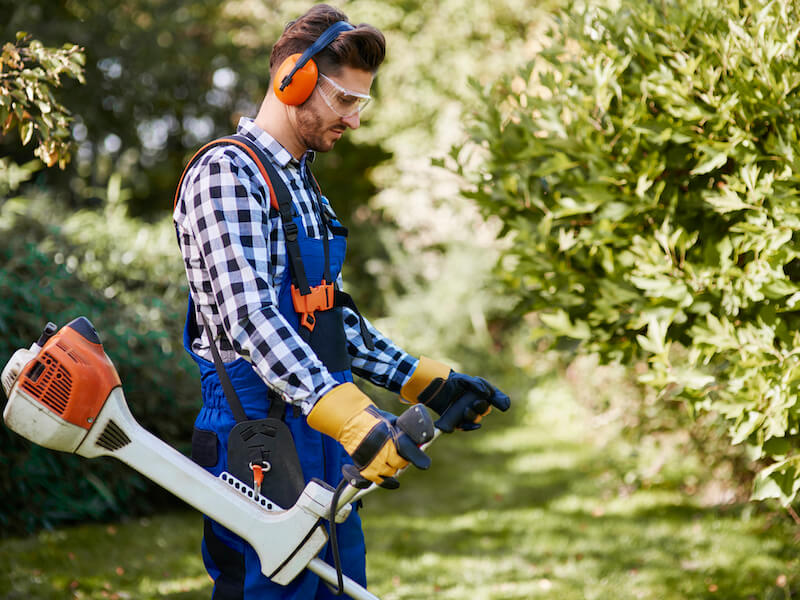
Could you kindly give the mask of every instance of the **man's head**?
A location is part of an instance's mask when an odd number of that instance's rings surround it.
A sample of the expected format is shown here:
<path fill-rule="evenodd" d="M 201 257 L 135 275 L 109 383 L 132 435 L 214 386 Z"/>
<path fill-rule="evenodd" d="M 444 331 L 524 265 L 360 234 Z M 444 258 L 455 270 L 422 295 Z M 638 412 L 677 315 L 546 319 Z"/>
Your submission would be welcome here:
<path fill-rule="evenodd" d="M 264 121 L 265 125 L 276 125 L 270 121 L 282 116 L 286 121 L 280 129 L 283 139 L 278 139 L 294 154 L 309 149 L 328 152 L 348 127 L 355 129 L 360 125 L 359 112 L 367 101 L 373 78 L 385 55 L 385 40 L 380 31 L 366 23 L 339 32 L 337 36 L 312 58 L 320 75 L 311 80 L 307 97 L 295 106 L 295 102 L 273 102 L 278 97 L 271 90 L 266 100 L 273 99 L 269 104 L 276 110 Z M 315 6 L 302 16 L 288 24 L 280 38 L 273 47 L 270 59 L 270 74 L 277 87 L 301 54 L 314 44 L 332 24 L 348 21 L 347 16 L 337 9 L 323 4 Z"/>
<path fill-rule="evenodd" d="M 349 31 L 342 32 L 326 47 L 313 57 L 320 71 L 329 76 L 337 76 L 343 66 L 370 72 L 374 76 L 385 57 L 385 40 L 383 34 L 373 26 L 366 24 L 359 24 Z M 324 4 L 319 4 L 297 19 L 288 23 L 283 33 L 272 49 L 270 60 L 270 73 L 273 78 L 283 61 L 294 54 L 300 54 L 308 48 L 332 25 L 340 21 L 349 22 L 348 18 L 342 11 Z"/>

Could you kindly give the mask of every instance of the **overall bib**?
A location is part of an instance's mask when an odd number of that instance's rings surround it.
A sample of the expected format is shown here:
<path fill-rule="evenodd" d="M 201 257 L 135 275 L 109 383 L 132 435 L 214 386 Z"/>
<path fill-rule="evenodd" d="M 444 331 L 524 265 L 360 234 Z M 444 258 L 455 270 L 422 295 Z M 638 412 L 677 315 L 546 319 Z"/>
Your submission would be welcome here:
<path fill-rule="evenodd" d="M 202 554 L 206 568 L 215 582 L 212 600 L 290 600 L 336 598 L 314 573 L 305 571 L 286 587 L 275 584 L 262 575 L 257 555 L 250 545 L 218 523 L 205 516 Z M 196 419 L 193 453 L 216 457 L 216 463 L 205 468 L 216 477 L 226 469 L 228 435 L 236 423 L 213 363 L 198 356 L 191 349 L 192 340 L 199 336 L 194 304 L 190 296 L 183 344 L 200 369 L 203 406 Z M 335 487 L 340 481 L 342 466 L 353 461 L 337 441 L 311 428 L 303 415 L 287 409 L 285 420 L 291 432 L 299 457 L 305 482 L 316 477 Z M 308 284 L 314 288 L 325 279 L 330 283 L 338 278 L 346 252 L 346 230 L 335 220 L 331 220 L 323 235 L 334 234 L 327 242 L 308 237 L 300 216 L 293 218 Z M 336 380 L 342 383 L 353 380 L 343 324 L 342 307 L 335 307 L 315 314 L 316 322 L 308 343 Z M 223 365 L 249 419 L 266 419 L 272 396 L 269 389 L 247 360 L 241 357 Z M 346 521 L 336 526 L 344 574 L 366 587 L 365 549 L 360 517 L 354 509 Z M 290 268 L 286 268 L 279 288 L 277 309 L 296 331 L 301 329 L 300 320 L 292 301 Z M 334 564 L 329 543 L 323 553 L 324 561 Z M 195 448 L 198 440 L 216 447 Z"/>

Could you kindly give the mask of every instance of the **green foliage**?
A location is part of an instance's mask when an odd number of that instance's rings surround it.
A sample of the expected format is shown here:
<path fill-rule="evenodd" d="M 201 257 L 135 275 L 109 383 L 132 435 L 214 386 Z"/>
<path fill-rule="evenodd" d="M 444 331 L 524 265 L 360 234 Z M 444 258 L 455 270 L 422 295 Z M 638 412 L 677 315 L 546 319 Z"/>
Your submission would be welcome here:
<path fill-rule="evenodd" d="M 77 214 L 69 216 L 52 208 L 45 198 L 39 202 L 7 202 L 0 210 L 0 363 L 5 364 L 17 348 L 31 345 L 48 319 L 62 326 L 77 316 L 86 315 L 98 329 L 106 351 L 119 371 L 128 402 L 135 417 L 149 430 L 177 448 L 187 452 L 193 419 L 199 404 L 199 388 L 194 367 L 179 342 L 185 307 L 185 292 L 180 283 L 164 286 L 165 282 L 182 282 L 180 258 L 164 259 L 168 240 L 170 252 L 175 238 L 128 220 L 124 228 L 111 209 L 106 215 Z M 0 498 L 0 533 L 19 533 L 62 523 L 149 512 L 155 506 L 175 501 L 122 463 L 109 459 L 88 461 L 77 456 L 58 453 L 31 444 L 6 428 L 0 426 Z M 104 264 L 110 268 L 101 274 L 95 272 L 98 263 L 91 259 L 91 253 L 109 252 Z M 129 260 L 131 251 L 150 258 L 146 263 Z M 131 294 L 115 297 L 116 285 L 131 290 Z M 106 250 L 112 244 L 117 252 Z"/>
<path fill-rule="evenodd" d="M 62 326 L 80 314 L 89 317 L 103 334 L 106 350 L 118 368 L 129 403 L 146 427 L 177 447 L 186 447 L 196 403 L 193 367 L 177 342 L 183 317 L 180 305 L 185 300 L 180 259 L 165 259 L 166 249 L 174 250 L 174 235 L 168 226 L 150 227 L 126 218 L 119 176 L 112 177 L 104 194 L 107 208 L 101 213 L 67 213 L 45 196 L 37 201 L 5 201 L 0 207 L 0 361 L 4 365 L 17 348 L 29 346 L 49 319 Z M 130 513 L 132 497 L 151 487 L 142 477 L 114 461 L 97 461 L 91 465 L 75 456 L 54 453 L 31 444 L 4 428 L 0 428 L 0 496 L 0 532 L 21 532 L 68 521 L 103 518 Z M 6 43 L 0 56 L 0 115 L 4 133 L 17 126 L 23 147 L 35 138 L 38 144 L 35 153 L 45 164 L 64 167 L 71 157 L 70 111 L 56 101 L 52 89 L 66 75 L 82 82 L 83 54 L 72 44 L 55 51 L 19 33 L 16 44 Z M 11 156 L 0 159 L 0 191 L 4 195 L 15 190 L 42 166 L 37 160 L 17 165 Z M 165 500 L 163 492 L 139 499 L 133 513 L 144 511 Z M 115 298 L 121 288 L 127 291 L 124 298 Z"/>
<path fill-rule="evenodd" d="M 6 42 L 0 54 L 0 121 L 3 136 L 17 127 L 21 144 L 25 146 L 35 139 L 36 147 L 34 154 L 48 166 L 58 165 L 63 169 L 71 158 L 72 146 L 69 125 L 71 118 L 69 110 L 56 101 L 51 88 L 60 86 L 62 75 L 83 82 L 83 66 L 85 61 L 82 49 L 72 44 L 66 44 L 60 49 L 46 47 L 23 32 L 17 32 L 16 43 Z M 10 183 L 9 187 L 14 188 L 21 181 L 7 177 L 2 178 Z M 2 169 L 8 169 L 8 162 L 4 159 Z"/>
<path fill-rule="evenodd" d="M 19 165 L 8 158 L 0 158 L 0 196 L 6 196 L 11 192 L 16 191 L 20 184 L 29 180 L 41 167 L 41 162 L 38 160 L 29 161 L 22 165 Z"/>
<path fill-rule="evenodd" d="M 115 170 L 124 176 L 124 185 L 133 191 L 129 201 L 135 214 L 164 214 L 187 153 L 217 132 L 230 133 L 237 112 L 249 110 L 256 101 L 253 88 L 266 81 L 267 66 L 259 52 L 261 42 L 252 47 L 246 24 L 225 15 L 223 3 L 201 0 L 176 6 L 168 3 L 139 0 L 113 5 L 97 0 L 56 3 L 43 0 L 33 0 L 8 7 L 0 32 L 6 39 L 21 27 L 49 45 L 65 39 L 86 48 L 85 86 L 65 86 L 63 100 L 70 106 L 80 106 L 80 114 L 74 125 L 79 151 L 74 162 L 65 173 L 47 172 L 46 181 L 56 189 L 54 196 L 73 205 L 84 205 L 96 197 L 94 188 L 104 189 Z M 23 157 L 18 148 L 9 148 L 20 163 Z"/>
<path fill-rule="evenodd" d="M 509 245 L 500 273 L 507 293 L 519 299 L 518 312 L 539 312 L 540 332 L 609 361 L 628 363 L 646 357 L 650 366 L 639 380 L 659 391 L 664 402 L 675 395 L 689 400 L 693 408 L 716 412 L 728 421 L 731 442 L 751 445 L 754 457 L 772 465 L 760 473 L 754 497 L 777 497 L 788 504 L 798 491 L 800 316 L 796 305 L 800 297 L 798 166 L 800 152 L 795 123 L 800 103 L 800 48 L 797 43 L 800 2 L 674 0 L 656 3 L 624 1 L 614 8 L 572 6 L 557 17 L 551 44 L 531 65 L 483 89 L 471 131 L 474 152 L 455 152 L 463 171 L 473 173 L 474 188 L 469 194 L 487 214 L 501 219 Z"/>

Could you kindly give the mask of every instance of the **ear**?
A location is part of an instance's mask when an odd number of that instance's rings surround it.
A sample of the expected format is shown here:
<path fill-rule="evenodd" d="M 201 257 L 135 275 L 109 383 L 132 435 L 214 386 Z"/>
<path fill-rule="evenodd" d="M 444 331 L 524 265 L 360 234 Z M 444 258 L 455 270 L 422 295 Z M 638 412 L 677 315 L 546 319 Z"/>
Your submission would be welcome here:
<path fill-rule="evenodd" d="M 318 68 L 313 59 L 309 59 L 302 67 L 293 73 L 288 83 L 284 84 L 284 80 L 290 75 L 302 54 L 293 54 L 285 59 L 276 72 L 273 82 L 273 90 L 278 99 L 285 104 L 294 106 L 302 104 L 310 97 L 316 85 L 318 77 Z"/>

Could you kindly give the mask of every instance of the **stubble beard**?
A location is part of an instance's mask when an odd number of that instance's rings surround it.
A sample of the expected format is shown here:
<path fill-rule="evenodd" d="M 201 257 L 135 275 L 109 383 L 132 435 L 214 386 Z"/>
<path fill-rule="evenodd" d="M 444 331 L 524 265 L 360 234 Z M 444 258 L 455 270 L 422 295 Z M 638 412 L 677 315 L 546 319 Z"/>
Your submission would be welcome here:
<path fill-rule="evenodd" d="M 333 148 L 334 142 L 326 141 L 324 134 L 328 131 L 323 126 L 322 117 L 307 103 L 298 107 L 297 114 L 297 127 L 298 135 L 305 146 L 309 149 L 319 152 L 325 152 L 329 151 Z"/>

